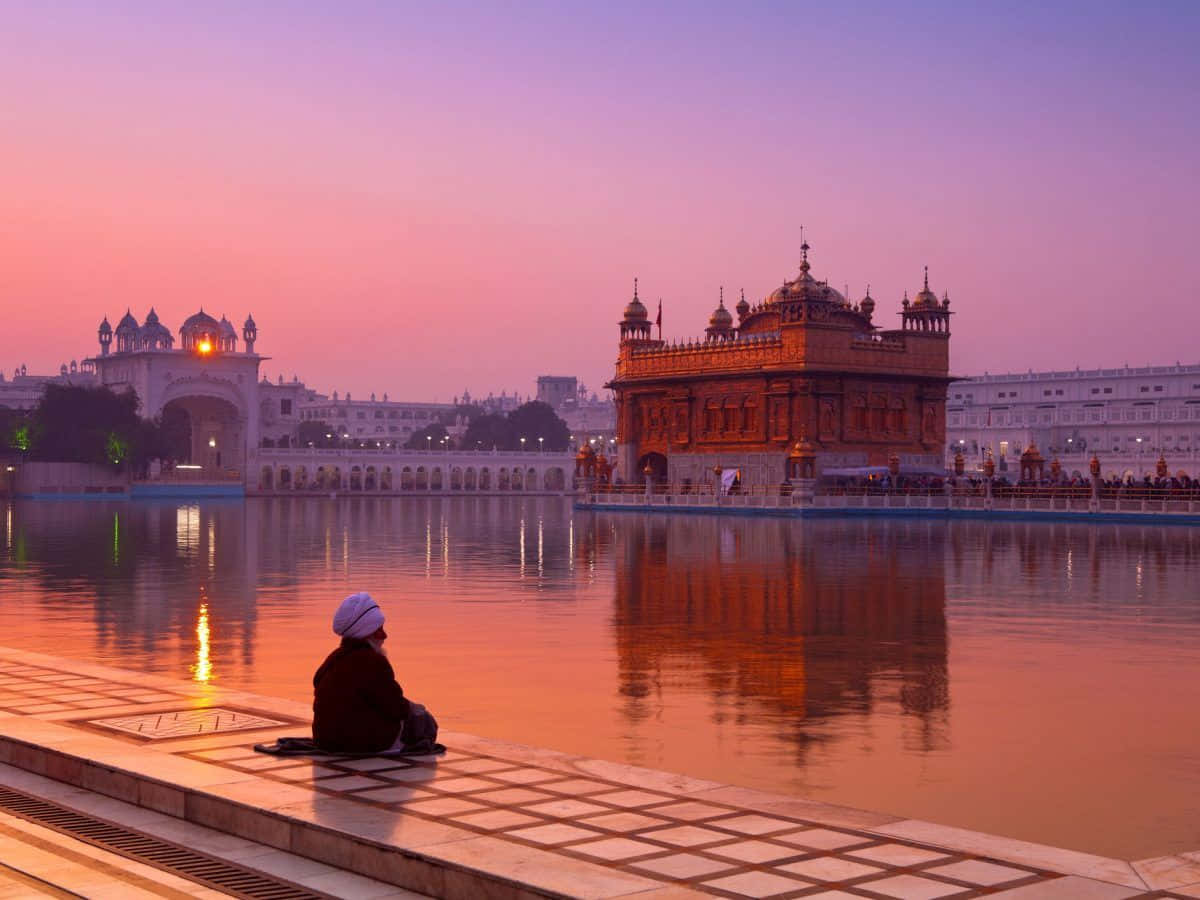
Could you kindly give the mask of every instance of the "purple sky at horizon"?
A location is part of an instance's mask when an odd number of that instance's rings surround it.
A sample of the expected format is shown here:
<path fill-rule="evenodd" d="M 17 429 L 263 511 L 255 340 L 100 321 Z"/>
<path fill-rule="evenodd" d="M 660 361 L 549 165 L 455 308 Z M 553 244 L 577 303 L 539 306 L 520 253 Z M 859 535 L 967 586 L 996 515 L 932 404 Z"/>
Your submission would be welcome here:
<path fill-rule="evenodd" d="M 532 393 L 537 374 L 576 374 L 595 389 L 613 373 L 619 317 L 636 275 L 650 309 L 663 298 L 665 337 L 700 336 L 722 285 L 731 306 L 741 288 L 754 303 L 796 272 L 803 223 L 815 274 L 858 300 L 870 283 L 879 324 L 894 324 L 902 292 L 919 290 L 924 264 L 936 292 L 949 291 L 954 312 L 951 366 L 956 374 L 1200 361 L 1194 338 L 1200 257 L 1190 246 L 1200 224 L 1196 148 L 1200 141 L 1200 6 L 1193 3 L 969 5 L 950 3 L 823 5 L 760 3 L 713 9 L 696 4 L 484 5 L 213 3 L 200 6 L 70 2 L 9 9 L 0 75 L 8 89 L 0 106 L 0 288 L 7 323 L 0 369 L 54 372 L 62 361 L 96 352 L 95 328 L 105 313 L 114 325 L 128 305 L 140 321 L 152 305 L 172 332 L 199 306 L 238 325 L 252 311 L 268 375 L 299 376 L 318 390 L 446 400 L 463 390 Z"/>

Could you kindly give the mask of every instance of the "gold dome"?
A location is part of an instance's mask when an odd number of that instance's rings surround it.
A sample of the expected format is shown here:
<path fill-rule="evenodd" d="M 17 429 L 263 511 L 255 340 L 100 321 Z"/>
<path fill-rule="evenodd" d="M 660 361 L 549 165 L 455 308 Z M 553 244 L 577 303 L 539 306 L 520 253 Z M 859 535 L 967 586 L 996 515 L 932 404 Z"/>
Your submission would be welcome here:
<path fill-rule="evenodd" d="M 624 318 L 627 320 L 646 320 L 648 317 L 647 309 L 641 302 L 638 296 L 638 291 L 637 280 L 635 277 L 634 293 L 633 297 L 624 309 Z"/>
<path fill-rule="evenodd" d="M 928 268 L 925 266 L 924 283 L 922 291 L 918 293 L 912 302 L 912 306 L 916 308 L 933 308 L 939 306 L 939 301 L 935 293 L 930 290 L 928 280 Z"/>

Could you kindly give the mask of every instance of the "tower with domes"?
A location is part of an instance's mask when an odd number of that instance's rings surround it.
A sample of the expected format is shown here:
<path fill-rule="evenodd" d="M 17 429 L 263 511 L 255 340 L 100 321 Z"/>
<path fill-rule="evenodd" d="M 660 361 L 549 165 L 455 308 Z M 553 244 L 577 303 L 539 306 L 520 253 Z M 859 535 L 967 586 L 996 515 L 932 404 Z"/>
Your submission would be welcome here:
<path fill-rule="evenodd" d="M 129 308 L 113 329 L 106 316 L 98 327 L 99 354 L 84 364 L 94 367 L 100 383 L 118 390 L 132 388 L 138 395 L 143 417 L 156 417 L 169 407 L 186 412 L 191 432 L 191 464 L 198 465 L 205 477 L 215 480 L 241 479 L 260 438 L 259 366 L 264 358 L 254 352 L 258 328 L 249 316 L 242 331 L 246 349 L 239 352 L 237 330 L 224 314 L 218 319 L 201 309 L 185 319 L 178 331 L 179 341 L 160 320 L 155 308 L 150 309 L 141 325 Z"/>
<path fill-rule="evenodd" d="M 646 473 L 672 486 L 711 484 L 713 468 L 738 468 L 743 485 L 777 486 L 786 478 L 788 453 L 801 441 L 815 459 L 815 471 L 865 471 L 887 466 L 895 456 L 906 473 L 939 471 L 944 457 L 946 388 L 949 378 L 950 308 L 948 294 L 940 300 L 929 285 L 928 268 L 916 297 L 899 302 L 899 328 L 880 327 L 876 322 L 877 304 L 869 289 L 857 303 L 813 274 L 809 243 L 802 239 L 799 272 L 751 304 L 743 292 L 732 316 L 722 294 L 700 338 L 679 340 L 652 339 L 648 312 L 635 291 L 622 316 L 616 374 L 609 386 L 614 392 L 618 419 L 618 478 L 639 484 Z"/>

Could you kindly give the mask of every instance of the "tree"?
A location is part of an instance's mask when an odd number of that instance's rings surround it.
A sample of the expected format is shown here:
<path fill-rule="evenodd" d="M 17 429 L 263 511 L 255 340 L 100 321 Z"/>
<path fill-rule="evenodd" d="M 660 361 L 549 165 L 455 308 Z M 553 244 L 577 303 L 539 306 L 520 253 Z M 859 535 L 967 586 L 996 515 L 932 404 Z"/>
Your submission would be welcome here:
<path fill-rule="evenodd" d="M 88 387 L 48 384 L 32 416 L 31 456 L 34 460 L 140 465 L 146 458 L 148 434 L 138 413 L 138 397 L 132 389 L 117 394 L 107 387 Z"/>
<path fill-rule="evenodd" d="M 6 452 L 14 451 L 23 453 L 29 450 L 31 437 L 29 418 L 24 412 L 0 406 L 0 455 Z"/>
<path fill-rule="evenodd" d="M 566 450 L 569 445 L 569 429 L 565 422 L 556 415 L 552 407 L 542 401 L 531 401 L 522 405 L 510 413 L 508 419 L 517 444 L 509 449 L 520 449 L 520 437 L 526 437 L 525 446 L 529 449 Z"/>
<path fill-rule="evenodd" d="M 461 447 L 468 450 L 481 449 L 485 450 L 498 449 L 512 450 L 516 439 L 509 418 L 500 414 L 486 414 L 474 418 L 470 423 L 461 441 Z"/>
<path fill-rule="evenodd" d="M 449 444 L 443 444 L 441 439 L 449 437 L 446 427 L 440 423 L 431 423 L 416 432 L 410 437 L 405 445 L 408 449 L 426 449 L 430 447 L 437 449 L 447 448 Z"/>

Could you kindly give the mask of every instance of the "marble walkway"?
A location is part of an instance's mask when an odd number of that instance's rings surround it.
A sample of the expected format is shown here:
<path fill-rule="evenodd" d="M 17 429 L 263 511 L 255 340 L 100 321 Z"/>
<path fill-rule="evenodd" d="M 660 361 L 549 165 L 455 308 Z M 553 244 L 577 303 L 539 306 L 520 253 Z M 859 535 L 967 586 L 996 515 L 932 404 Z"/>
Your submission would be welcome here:
<path fill-rule="evenodd" d="M 461 734 L 442 733 L 450 752 L 438 758 L 277 758 L 254 753 L 250 745 L 284 734 L 307 734 L 309 711 L 304 704 L 0 648 L 0 763 L 271 847 L 346 871 L 432 896 L 458 898 L 586 897 L 655 900 L 710 896 L 737 898 L 1028 898 L 1200 898 L 1200 853 L 1135 861 L 1117 860 L 995 836 Z"/>

